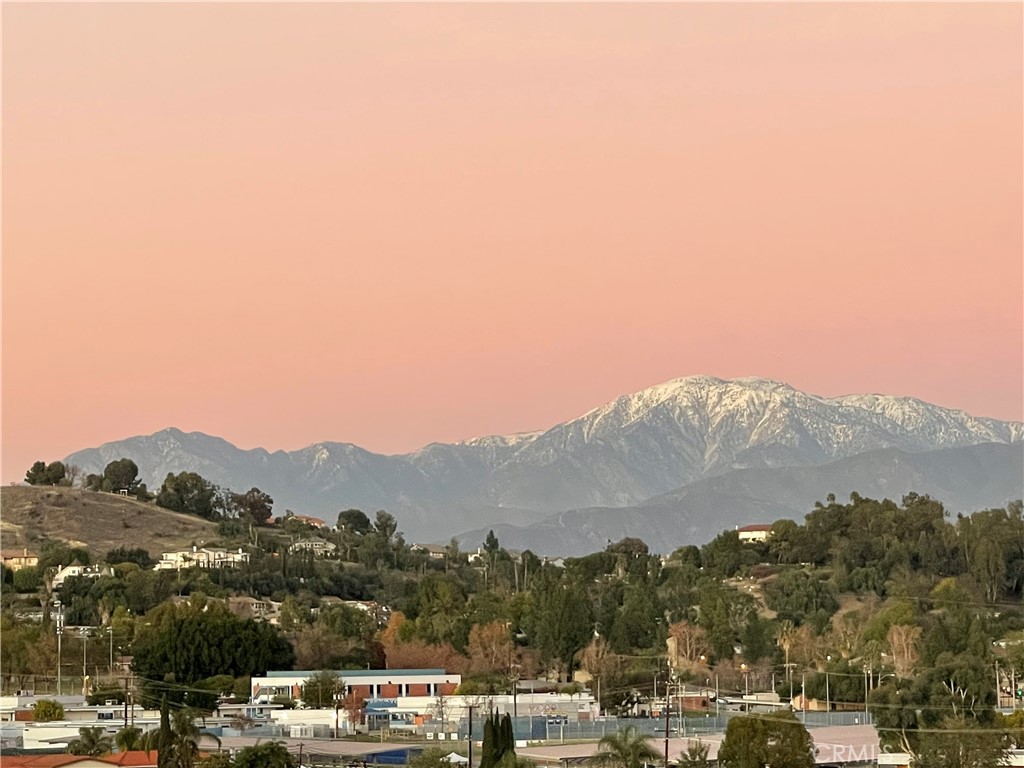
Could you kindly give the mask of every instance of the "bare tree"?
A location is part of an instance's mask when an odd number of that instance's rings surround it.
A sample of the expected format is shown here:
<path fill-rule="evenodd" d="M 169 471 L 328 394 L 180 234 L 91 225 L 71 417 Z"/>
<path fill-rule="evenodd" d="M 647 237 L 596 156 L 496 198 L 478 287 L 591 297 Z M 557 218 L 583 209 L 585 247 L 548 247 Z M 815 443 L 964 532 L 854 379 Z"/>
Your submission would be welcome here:
<path fill-rule="evenodd" d="M 684 621 L 672 624 L 669 628 L 668 649 L 670 667 L 674 668 L 693 667 L 702 663 L 710 651 L 710 645 L 707 639 L 707 634 L 703 627 Z"/>
<path fill-rule="evenodd" d="M 449 697 L 444 693 L 443 689 L 439 688 L 435 701 L 432 707 L 432 713 L 441 723 L 441 727 L 442 731 L 446 731 L 446 726 L 453 710 L 453 703 Z"/>
<path fill-rule="evenodd" d="M 898 678 L 906 678 L 911 675 L 919 656 L 918 645 L 922 631 L 921 627 L 901 624 L 895 624 L 890 627 L 887 637 L 889 648 L 894 660 L 894 671 Z"/>

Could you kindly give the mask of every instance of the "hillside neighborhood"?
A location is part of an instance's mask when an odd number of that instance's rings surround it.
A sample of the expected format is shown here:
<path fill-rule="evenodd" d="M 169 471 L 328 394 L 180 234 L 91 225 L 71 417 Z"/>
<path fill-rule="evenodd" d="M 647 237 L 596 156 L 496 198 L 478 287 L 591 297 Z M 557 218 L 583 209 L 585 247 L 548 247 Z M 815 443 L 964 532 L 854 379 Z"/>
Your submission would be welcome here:
<path fill-rule="evenodd" d="M 203 754 L 240 753 L 271 739 L 304 765 L 434 760 L 442 743 L 454 762 L 467 760 L 473 742 L 479 758 L 486 718 L 508 716 L 518 758 L 552 767 L 591 760 L 604 741 L 629 733 L 651 745 L 661 764 L 730 766 L 730 731 L 746 721 L 807 731 L 806 748 L 815 765 L 908 765 L 955 721 L 993 736 L 977 748 L 1024 765 L 1020 734 L 1024 734 L 1024 618 L 1018 609 L 1024 526 L 1019 503 L 948 523 L 939 501 L 911 494 L 899 504 L 854 496 L 845 505 L 831 496 L 808 513 L 805 524 L 752 522 L 726 531 L 704 546 L 654 556 L 643 541 L 626 538 L 584 558 L 546 558 L 504 549 L 492 532 L 476 548 L 405 542 L 392 515 L 342 510 L 335 525 L 299 514 L 245 518 L 244 508 L 216 517 L 216 538 L 156 553 L 122 546 L 102 553 L 49 538 L 4 551 L 0 722 L 3 749 L 18 766 L 81 747 L 81 739 L 159 734 L 166 709 L 197 719 L 196 748 Z M 57 494 L 87 497 L 97 504 L 118 493 L 49 486 L 33 491 L 41 504 Z M 954 699 L 935 693 L 933 680 L 962 680 Z M 922 708 L 935 714 L 908 724 L 904 711 Z M 966 694 L 976 703 L 966 712 L 955 703 Z M 921 692 L 905 700 L 905 686 Z"/>

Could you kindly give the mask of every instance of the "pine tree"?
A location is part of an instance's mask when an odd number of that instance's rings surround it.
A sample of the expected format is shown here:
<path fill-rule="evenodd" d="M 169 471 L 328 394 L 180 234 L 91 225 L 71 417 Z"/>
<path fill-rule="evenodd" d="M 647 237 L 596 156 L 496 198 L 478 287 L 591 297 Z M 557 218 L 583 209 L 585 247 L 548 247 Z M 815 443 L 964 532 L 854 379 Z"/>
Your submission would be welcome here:
<path fill-rule="evenodd" d="M 498 758 L 497 749 L 497 735 L 493 716 L 489 715 L 484 722 L 483 729 L 484 733 L 481 751 L 481 758 L 479 768 L 494 768 Z"/>
<path fill-rule="evenodd" d="M 160 723 L 157 740 L 157 768 L 172 768 L 175 764 L 173 750 L 174 736 L 170 724 L 169 707 L 166 694 L 161 698 L 160 715 Z"/>

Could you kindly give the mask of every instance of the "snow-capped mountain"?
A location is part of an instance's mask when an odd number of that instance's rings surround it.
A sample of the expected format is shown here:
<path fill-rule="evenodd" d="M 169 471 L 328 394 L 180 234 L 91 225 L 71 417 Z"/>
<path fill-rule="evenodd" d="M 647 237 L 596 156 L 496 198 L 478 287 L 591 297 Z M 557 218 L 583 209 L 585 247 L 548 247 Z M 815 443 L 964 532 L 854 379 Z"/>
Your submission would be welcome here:
<path fill-rule="evenodd" d="M 905 397 L 866 395 L 825 398 L 801 392 L 780 382 L 752 378 L 729 381 L 703 376 L 675 380 L 626 396 L 543 432 L 484 437 L 453 444 L 433 444 L 408 455 L 384 456 L 344 443 L 319 443 L 294 452 L 244 451 L 219 438 L 170 429 L 81 451 L 66 458 L 89 472 L 99 472 L 107 462 L 125 455 L 135 460 L 148 485 L 157 488 L 168 472 L 195 471 L 219 485 L 242 490 L 256 485 L 276 498 L 276 507 L 333 519 L 340 510 L 353 506 L 371 510 L 385 508 L 397 514 L 408 536 L 442 539 L 461 530 L 498 522 L 524 526 L 570 508 L 631 506 L 694 482 L 741 469 L 815 466 L 883 448 L 916 453 L 988 443 L 1016 444 L 1024 439 L 1024 424 L 975 417 Z"/>

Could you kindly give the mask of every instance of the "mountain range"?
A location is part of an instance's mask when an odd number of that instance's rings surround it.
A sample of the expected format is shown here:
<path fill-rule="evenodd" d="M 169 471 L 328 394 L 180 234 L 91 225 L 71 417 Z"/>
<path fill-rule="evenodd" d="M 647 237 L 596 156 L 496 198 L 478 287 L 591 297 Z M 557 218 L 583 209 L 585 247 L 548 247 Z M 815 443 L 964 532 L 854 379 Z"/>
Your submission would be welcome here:
<path fill-rule="evenodd" d="M 239 449 L 221 438 L 169 429 L 76 452 L 65 460 L 97 473 L 112 459 L 132 457 L 149 487 L 158 487 L 169 472 L 193 471 L 222 486 L 241 491 L 256 486 L 274 496 L 276 514 L 288 509 L 333 521 L 340 509 L 391 510 L 410 540 L 439 541 L 466 531 L 460 540 L 475 545 L 492 526 L 505 547 L 529 547 L 541 554 L 574 554 L 593 550 L 625 534 L 640 535 L 657 551 L 668 551 L 682 543 L 703 543 L 728 525 L 803 517 L 813 502 L 831 492 L 896 497 L 905 492 L 932 493 L 957 512 L 1001 504 L 1021 496 L 1024 485 L 1024 424 L 976 417 L 907 397 L 864 395 L 823 398 L 771 380 L 748 378 L 729 381 L 703 376 L 675 380 L 625 396 L 545 431 L 486 437 L 450 444 L 435 443 L 407 455 L 380 455 L 348 443 L 321 442 L 293 452 Z"/>

